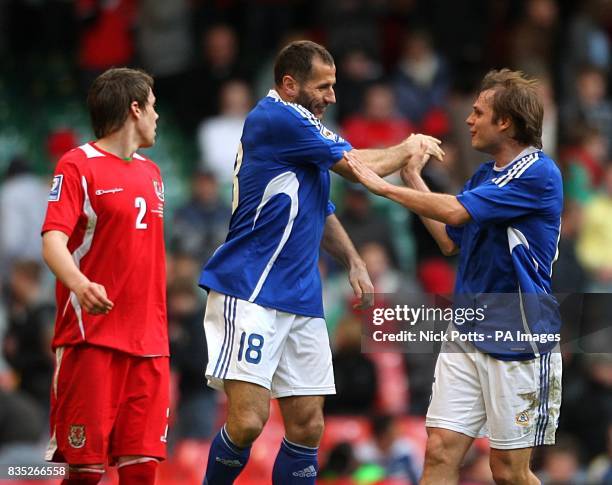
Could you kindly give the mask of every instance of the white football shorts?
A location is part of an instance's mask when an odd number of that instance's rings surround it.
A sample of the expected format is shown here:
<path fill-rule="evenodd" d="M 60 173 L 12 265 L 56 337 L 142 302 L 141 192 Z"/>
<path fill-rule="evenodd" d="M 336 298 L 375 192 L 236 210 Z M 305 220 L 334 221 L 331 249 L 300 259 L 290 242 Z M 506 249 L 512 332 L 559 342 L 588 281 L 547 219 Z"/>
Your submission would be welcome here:
<path fill-rule="evenodd" d="M 209 387 L 223 390 L 223 382 L 227 379 L 254 383 L 269 389 L 273 398 L 292 396 L 335 394 L 332 357 L 325 319 L 295 315 L 211 291 L 208 297 L 204 325 L 208 349 L 208 364 L 205 372 Z"/>
<path fill-rule="evenodd" d="M 491 447 L 497 449 L 515 449 L 554 444 L 560 409 L 562 366 L 561 355 L 558 349 L 530 360 L 522 361 L 502 361 L 475 349 L 470 343 L 449 341 L 444 343 L 436 364 L 431 399 L 426 418 L 426 426 L 447 429 L 473 437 L 488 436 Z"/>

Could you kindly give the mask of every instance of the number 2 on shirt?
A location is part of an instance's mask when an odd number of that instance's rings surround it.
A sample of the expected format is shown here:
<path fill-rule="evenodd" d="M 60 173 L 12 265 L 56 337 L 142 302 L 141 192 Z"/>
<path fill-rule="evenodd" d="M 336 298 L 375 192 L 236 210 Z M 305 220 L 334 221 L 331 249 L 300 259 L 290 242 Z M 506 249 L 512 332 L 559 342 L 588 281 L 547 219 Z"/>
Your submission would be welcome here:
<path fill-rule="evenodd" d="M 147 223 L 142 222 L 145 216 L 147 207 L 146 200 L 142 197 L 135 197 L 135 208 L 139 209 L 138 214 L 136 220 L 136 229 L 147 229 Z"/>

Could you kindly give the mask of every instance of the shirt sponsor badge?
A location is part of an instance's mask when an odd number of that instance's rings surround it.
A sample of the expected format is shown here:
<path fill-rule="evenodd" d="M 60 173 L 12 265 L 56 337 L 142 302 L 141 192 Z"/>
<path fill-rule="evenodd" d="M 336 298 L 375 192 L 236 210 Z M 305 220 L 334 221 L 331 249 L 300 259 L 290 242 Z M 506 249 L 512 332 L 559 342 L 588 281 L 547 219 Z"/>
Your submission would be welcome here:
<path fill-rule="evenodd" d="M 48 201 L 52 202 L 61 200 L 60 199 L 61 192 L 63 180 L 63 176 L 64 175 L 60 174 L 53 177 L 52 186 L 49 195 Z"/>

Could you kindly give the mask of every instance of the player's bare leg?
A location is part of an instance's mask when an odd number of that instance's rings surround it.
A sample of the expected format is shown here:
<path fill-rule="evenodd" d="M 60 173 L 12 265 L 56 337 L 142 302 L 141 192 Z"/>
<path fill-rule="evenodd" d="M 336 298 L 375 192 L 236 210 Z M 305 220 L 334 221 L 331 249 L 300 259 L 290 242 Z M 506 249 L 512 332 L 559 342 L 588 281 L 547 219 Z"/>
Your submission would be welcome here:
<path fill-rule="evenodd" d="M 292 396 L 278 399 L 285 427 L 285 437 L 281 443 L 273 468 L 272 485 L 314 485 L 318 472 L 318 448 L 324 428 L 323 411 L 324 398 L 320 396 Z"/>
<path fill-rule="evenodd" d="M 203 485 L 231 485 L 245 467 L 248 461 L 252 442 L 258 437 L 269 417 L 269 409 L 270 391 L 256 384 L 233 380 L 224 380 L 224 387 L 228 400 L 228 416 L 225 424 L 215 437 L 211 445 Z"/>
<path fill-rule="evenodd" d="M 428 427 L 427 430 L 428 435 L 423 476 L 419 485 L 453 485 L 458 483 L 459 477 L 459 469 L 464 457 L 473 441 L 473 438 L 458 432 L 445 429 Z"/>
<path fill-rule="evenodd" d="M 228 415 L 226 425 L 226 430 L 233 443 L 237 446 L 243 448 L 250 446 L 255 439 L 259 436 L 269 416 L 269 411 L 270 391 L 258 385 L 247 382 L 231 380 L 225 380 L 224 386 L 228 399 Z"/>
<path fill-rule="evenodd" d="M 491 469 L 494 480 L 497 485 L 538 485 L 542 482 L 532 473 L 529 466 L 532 450 L 532 448 L 522 448 L 524 449 L 509 450 L 491 449 L 490 460 Z"/>
<path fill-rule="evenodd" d="M 320 441 L 322 436 L 324 427 L 323 408 L 324 398 L 321 396 L 292 396 L 278 399 L 284 422 L 286 438 L 290 441 L 297 444 L 309 447 L 318 447 Z"/>

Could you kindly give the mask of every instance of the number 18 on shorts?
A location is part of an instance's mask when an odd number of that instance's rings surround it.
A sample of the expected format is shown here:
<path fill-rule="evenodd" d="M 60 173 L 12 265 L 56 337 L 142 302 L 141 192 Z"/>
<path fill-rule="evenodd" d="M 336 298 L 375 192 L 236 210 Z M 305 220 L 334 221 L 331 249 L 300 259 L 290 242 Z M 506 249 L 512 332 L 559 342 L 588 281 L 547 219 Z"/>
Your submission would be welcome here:
<path fill-rule="evenodd" d="M 295 395 L 322 395 L 335 393 L 331 353 L 325 319 L 297 315 L 266 307 L 211 291 L 208 298 L 204 326 L 208 347 L 208 362 L 206 376 L 211 387 L 221 389 L 226 379 L 250 382 L 271 390 L 272 397 L 283 397 Z"/>

